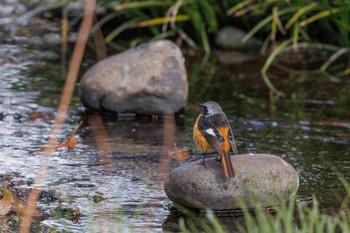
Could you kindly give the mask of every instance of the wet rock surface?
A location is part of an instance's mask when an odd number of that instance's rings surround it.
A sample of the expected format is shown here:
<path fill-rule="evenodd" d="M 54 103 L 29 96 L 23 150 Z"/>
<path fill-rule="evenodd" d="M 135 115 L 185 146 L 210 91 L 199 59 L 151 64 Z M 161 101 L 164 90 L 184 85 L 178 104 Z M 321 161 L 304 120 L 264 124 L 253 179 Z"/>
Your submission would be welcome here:
<path fill-rule="evenodd" d="M 99 62 L 89 69 L 80 81 L 80 97 L 85 106 L 91 109 L 101 111 L 105 110 L 115 112 L 130 112 L 147 115 L 158 114 L 168 114 L 175 113 L 184 108 L 187 102 L 188 88 L 187 77 L 184 63 L 184 59 L 180 50 L 173 42 L 166 40 L 159 40 L 161 41 L 147 43 L 133 49 L 128 50 L 122 53 L 108 58 Z"/>
<path fill-rule="evenodd" d="M 285 161 L 277 156 L 265 154 L 243 154 L 233 156 L 233 161 L 237 173 L 236 177 L 230 179 L 226 177 L 220 164 L 215 158 L 206 160 L 206 166 L 202 165 L 197 161 L 186 163 L 172 170 L 165 181 L 164 188 L 166 193 L 170 200 L 187 207 L 199 209 L 209 208 L 213 210 L 228 210 L 242 208 L 237 201 L 238 197 L 243 198 L 246 204 L 246 208 L 254 208 L 257 201 L 264 207 L 278 205 L 282 199 L 287 199 L 291 193 L 295 191 L 298 185 L 298 175 L 294 168 Z"/>

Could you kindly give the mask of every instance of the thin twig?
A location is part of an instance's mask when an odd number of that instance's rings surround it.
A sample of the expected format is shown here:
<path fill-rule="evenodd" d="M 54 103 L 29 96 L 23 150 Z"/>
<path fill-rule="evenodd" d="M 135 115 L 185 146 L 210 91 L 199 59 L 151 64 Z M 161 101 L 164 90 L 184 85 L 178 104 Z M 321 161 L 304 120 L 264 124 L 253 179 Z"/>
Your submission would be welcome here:
<path fill-rule="evenodd" d="M 84 16 L 79 32 L 78 38 L 75 47 L 67 78 L 61 98 L 60 104 L 57 110 L 57 113 L 53 127 L 50 134 L 50 138 L 48 142 L 48 147 L 51 148 L 52 146 L 57 144 L 57 136 L 61 127 L 65 120 L 65 118 L 71 99 L 77 78 L 87 41 L 92 23 L 94 9 L 95 7 L 95 0 L 86 0 Z M 33 214 L 36 209 L 36 203 L 38 199 L 39 189 L 33 188 L 29 194 L 27 203 L 25 209 L 24 207 L 23 216 L 20 226 L 20 232 L 25 233 L 29 232 Z M 52 154 L 53 150 L 50 150 L 45 153 L 44 159 L 42 163 L 39 171 L 35 180 L 35 184 L 40 184 L 45 178 L 46 173 L 48 168 L 50 155 Z"/>

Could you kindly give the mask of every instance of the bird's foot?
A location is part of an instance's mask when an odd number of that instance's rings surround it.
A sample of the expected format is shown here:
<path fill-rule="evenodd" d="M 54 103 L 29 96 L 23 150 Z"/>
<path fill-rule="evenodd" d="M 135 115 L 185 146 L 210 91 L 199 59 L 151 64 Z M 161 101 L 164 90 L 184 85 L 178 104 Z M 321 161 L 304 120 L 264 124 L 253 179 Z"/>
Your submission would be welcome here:
<path fill-rule="evenodd" d="M 201 165 L 203 165 L 206 169 L 207 167 L 204 160 L 203 160 L 198 163 Z"/>

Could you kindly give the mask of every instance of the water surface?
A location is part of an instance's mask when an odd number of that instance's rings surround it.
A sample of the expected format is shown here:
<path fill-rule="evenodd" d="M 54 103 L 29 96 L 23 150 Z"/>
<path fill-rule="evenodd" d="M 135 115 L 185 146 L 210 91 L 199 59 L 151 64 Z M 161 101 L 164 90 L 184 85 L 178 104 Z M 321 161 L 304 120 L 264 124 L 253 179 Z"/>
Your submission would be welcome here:
<path fill-rule="evenodd" d="M 29 191 L 38 173 L 44 168 L 45 161 L 49 162 L 45 179 L 36 185 L 44 191 L 39 201 L 39 208 L 45 215 L 35 221 L 32 228 L 33 232 L 54 230 L 72 232 L 161 232 L 179 219 L 179 214 L 170 209 L 172 205 L 164 193 L 162 181 L 168 170 L 185 162 L 174 159 L 179 151 L 189 152 L 189 161 L 201 158 L 192 141 L 192 127 L 198 112 L 197 103 L 212 100 L 219 102 L 231 121 L 240 153 L 269 153 L 278 155 L 293 165 L 300 173 L 299 199 L 307 201 L 313 194 L 317 197 L 323 210 L 327 211 L 338 207 L 345 191 L 335 171 L 339 171 L 349 183 L 350 166 L 349 151 L 350 112 L 349 81 L 345 79 L 333 79 L 326 76 L 289 75 L 276 71 L 271 76 L 275 85 L 286 93 L 286 98 L 277 98 L 269 92 L 260 75 L 261 59 L 242 64 L 222 64 L 213 56 L 202 71 L 198 70 L 200 59 L 187 58 L 190 88 L 189 107 L 180 118 L 155 119 L 127 117 L 101 116 L 85 112 L 75 92 L 66 120 L 59 135 L 60 142 L 67 139 L 80 120 L 85 121 L 77 133 L 79 143 L 73 151 L 59 150 L 47 158 L 44 153 L 31 152 L 47 144 L 64 82 L 62 71 L 60 44 L 44 38 L 56 38 L 60 28 L 39 27 L 34 25 L 8 27 L 8 23 L 14 20 L 17 11 L 26 11 L 25 7 L 15 2 L 13 8 L 1 8 L 4 15 L 1 21 L 0 44 L 0 172 L 2 180 L 6 180 L 14 190 Z M 78 222 L 74 223 L 71 218 L 72 207 L 79 207 L 81 214 Z M 94 61 L 94 56 L 86 54 L 82 69 L 86 70 Z"/>

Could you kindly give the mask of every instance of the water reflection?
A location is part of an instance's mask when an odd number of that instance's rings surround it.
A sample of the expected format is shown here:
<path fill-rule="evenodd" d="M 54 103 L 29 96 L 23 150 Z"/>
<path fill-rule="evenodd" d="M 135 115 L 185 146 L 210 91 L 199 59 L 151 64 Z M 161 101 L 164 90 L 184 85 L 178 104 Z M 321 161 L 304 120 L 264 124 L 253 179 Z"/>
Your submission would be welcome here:
<path fill-rule="evenodd" d="M 182 127 L 176 127 L 174 116 L 167 116 L 156 122 L 145 120 L 140 121 L 132 120 L 108 120 L 104 123 L 99 115 L 88 115 L 88 124 L 84 128 L 93 130 L 84 132 L 82 136 L 85 143 L 92 149 L 84 149 L 84 155 L 88 150 L 96 151 L 89 156 L 85 156 L 78 164 L 79 149 L 74 156 L 61 162 L 61 166 L 70 166 L 71 171 L 65 170 L 66 178 L 61 178 L 49 184 L 50 187 L 60 190 L 61 196 L 74 198 L 74 203 L 78 203 L 86 215 L 92 216 L 93 220 L 82 217 L 80 222 L 90 226 L 90 230 L 101 228 L 108 231 L 114 229 L 118 226 L 125 230 L 130 226 L 156 230 L 161 226 L 160 222 L 166 217 L 168 201 L 164 195 L 162 183 L 163 177 L 169 170 L 170 157 L 166 154 L 174 148 L 175 130 Z M 101 201 L 92 205 L 83 197 L 84 192 L 94 192 L 101 196 Z M 74 165 L 80 172 L 71 179 Z M 169 130 L 163 140 L 164 128 Z M 125 145 L 120 141 L 126 141 Z M 94 225 L 90 221 L 96 221 Z"/>

